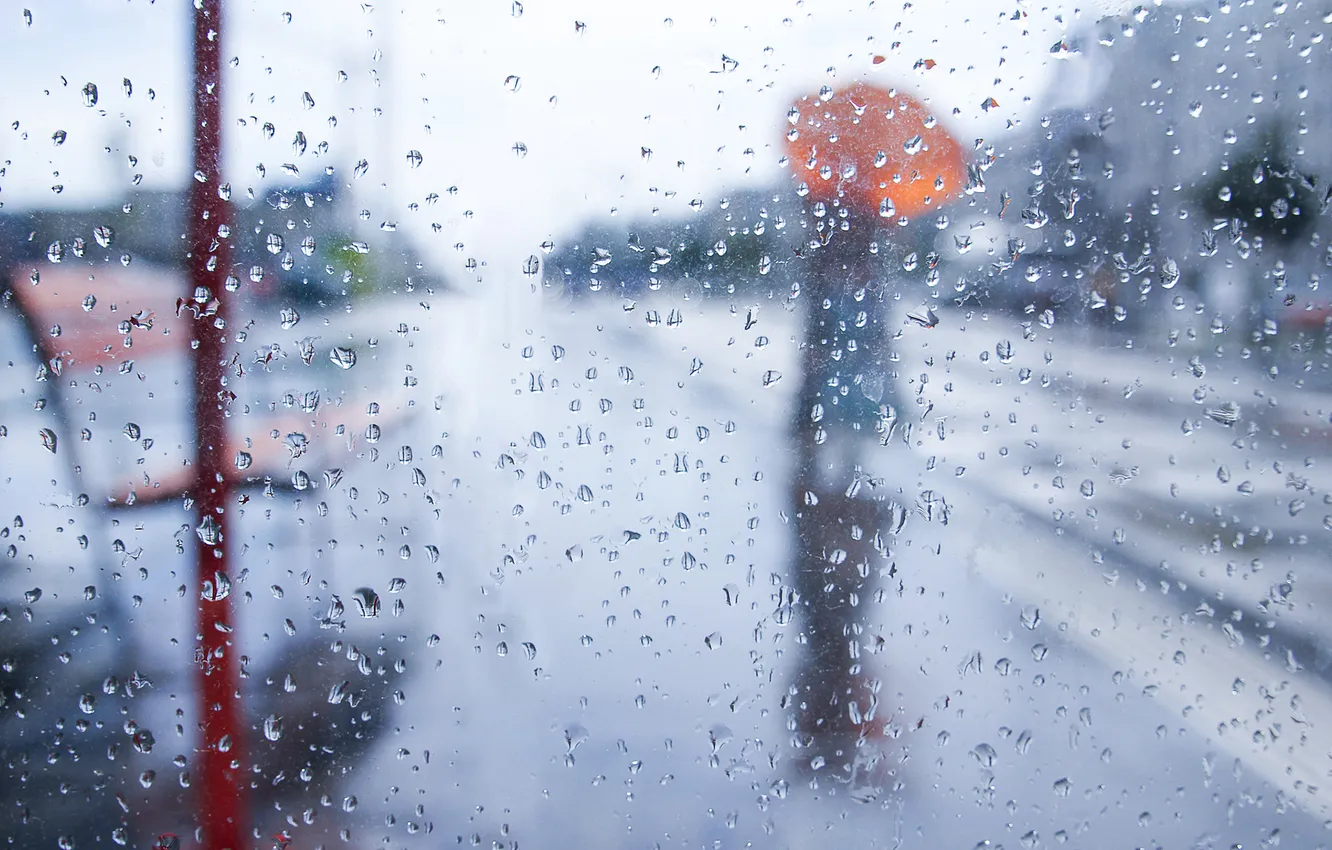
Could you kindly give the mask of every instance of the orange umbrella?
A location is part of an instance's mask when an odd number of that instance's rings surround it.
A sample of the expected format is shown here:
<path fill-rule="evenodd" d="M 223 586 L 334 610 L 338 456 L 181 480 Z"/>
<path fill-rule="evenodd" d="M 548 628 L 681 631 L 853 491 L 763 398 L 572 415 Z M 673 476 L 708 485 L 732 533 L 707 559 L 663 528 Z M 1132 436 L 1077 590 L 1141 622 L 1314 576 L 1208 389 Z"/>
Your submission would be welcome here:
<path fill-rule="evenodd" d="M 800 98 L 788 113 L 790 125 L 785 142 L 796 180 L 807 187 L 810 199 L 827 202 L 837 199 L 857 210 L 890 218 L 910 217 L 940 206 L 949 198 L 959 196 L 966 182 L 966 167 L 961 146 L 916 99 L 900 92 L 857 82 L 839 90 L 824 89 L 820 94 Z"/>

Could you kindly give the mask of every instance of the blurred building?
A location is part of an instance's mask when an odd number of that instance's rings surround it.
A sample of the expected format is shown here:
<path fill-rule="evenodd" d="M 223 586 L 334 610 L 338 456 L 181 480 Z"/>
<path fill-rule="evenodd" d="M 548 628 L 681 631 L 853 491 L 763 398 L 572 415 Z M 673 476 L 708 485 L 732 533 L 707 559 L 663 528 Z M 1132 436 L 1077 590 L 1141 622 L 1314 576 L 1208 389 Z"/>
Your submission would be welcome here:
<path fill-rule="evenodd" d="M 1316 286 L 1328 254 L 1315 225 L 1324 213 L 1332 169 L 1330 93 L 1309 83 L 1332 70 L 1332 58 L 1310 9 L 1298 6 L 1223 2 L 1219 4 L 1164 5 L 1084 26 L 1050 49 L 1070 65 L 1046 99 L 1055 106 L 1003 147 L 986 179 L 989 195 L 1010 191 L 1015 213 L 1027 223 L 1048 216 L 1038 235 L 1012 224 L 1010 233 L 1035 249 L 988 283 L 1016 307 L 1048 300 L 1059 287 L 1050 277 L 1082 276 L 1073 298 L 1132 322 L 1135 313 L 1162 308 L 1174 298 L 1164 294 L 1178 285 L 1196 291 L 1206 315 L 1246 333 L 1271 334 L 1272 326 L 1320 327 L 1328 309 Z"/>

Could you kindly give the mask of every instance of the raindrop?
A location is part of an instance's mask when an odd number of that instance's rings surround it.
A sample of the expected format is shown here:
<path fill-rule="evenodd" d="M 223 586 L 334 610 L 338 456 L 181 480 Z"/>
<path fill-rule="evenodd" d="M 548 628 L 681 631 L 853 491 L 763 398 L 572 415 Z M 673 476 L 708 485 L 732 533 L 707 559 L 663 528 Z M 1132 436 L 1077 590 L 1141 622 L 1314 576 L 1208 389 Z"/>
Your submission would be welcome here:
<path fill-rule="evenodd" d="M 271 742 L 276 742 L 282 737 L 283 731 L 283 724 L 282 719 L 275 714 L 270 714 L 264 719 L 263 728 L 263 733 L 265 738 Z"/>
<path fill-rule="evenodd" d="M 197 535 L 201 542 L 208 546 L 216 546 L 222 537 L 220 525 L 212 515 L 206 515 L 195 530 Z"/>
<path fill-rule="evenodd" d="M 988 769 L 993 767 L 997 759 L 997 754 L 993 747 L 987 743 L 981 743 L 972 750 L 971 754 L 981 766 Z"/>
<path fill-rule="evenodd" d="M 229 598 L 232 587 L 230 579 L 225 573 L 218 571 L 213 574 L 212 578 L 204 580 L 200 596 L 204 601 L 215 602 Z"/>
<path fill-rule="evenodd" d="M 155 738 L 151 730 L 139 728 L 134 732 L 131 740 L 136 751 L 142 754 L 150 754 L 155 744 Z M 168 834 L 159 837 L 157 846 L 165 849 L 178 850 L 179 842 L 174 835 Z"/>
<path fill-rule="evenodd" d="M 54 431 L 49 428 L 44 428 L 39 431 L 40 438 L 44 448 L 53 453 L 56 453 L 58 440 Z"/>
<path fill-rule="evenodd" d="M 87 82 L 82 89 L 82 96 L 85 107 L 94 107 L 98 102 L 98 89 L 95 83 Z"/>
<path fill-rule="evenodd" d="M 1206 412 L 1208 418 L 1220 424 L 1228 427 L 1232 427 L 1239 421 L 1241 414 L 1241 409 L 1239 405 L 1232 401 L 1228 401 L 1215 408 L 1208 409 Z"/>
<path fill-rule="evenodd" d="M 413 169 L 419 168 L 423 161 L 423 157 L 420 151 L 415 149 L 413 149 L 408 151 L 406 157 L 409 167 Z"/>
<path fill-rule="evenodd" d="M 348 370 L 355 366 L 357 361 L 357 356 L 355 351 L 348 347 L 337 346 L 332 348 L 329 355 L 330 361 L 343 370 Z"/>
<path fill-rule="evenodd" d="M 1029 730 L 1025 730 L 1016 737 L 1015 748 L 1019 754 L 1026 754 L 1029 750 L 1032 739 L 1032 734 Z"/>
<path fill-rule="evenodd" d="M 1162 289 L 1169 290 L 1174 288 L 1180 280 L 1180 273 L 1178 265 L 1174 259 L 1170 258 L 1166 258 L 1161 265 L 1159 272 L 1159 278 Z"/>
<path fill-rule="evenodd" d="M 367 587 L 357 588 L 352 597 L 357 606 L 361 618 L 373 618 L 379 615 L 381 605 L 379 595 L 372 589 Z"/>

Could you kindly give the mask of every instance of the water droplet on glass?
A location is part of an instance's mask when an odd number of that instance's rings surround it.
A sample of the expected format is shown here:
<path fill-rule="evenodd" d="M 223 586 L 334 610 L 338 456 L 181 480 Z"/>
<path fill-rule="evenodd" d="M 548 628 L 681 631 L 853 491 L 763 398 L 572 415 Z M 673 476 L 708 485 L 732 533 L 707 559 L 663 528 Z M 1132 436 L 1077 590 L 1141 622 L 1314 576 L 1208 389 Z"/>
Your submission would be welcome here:
<path fill-rule="evenodd" d="M 352 348 L 339 346 L 331 348 L 329 356 L 330 361 L 343 370 L 348 370 L 355 366 L 357 361 L 357 354 Z"/>
<path fill-rule="evenodd" d="M 98 89 L 95 83 L 89 82 L 82 87 L 82 94 L 83 102 L 86 107 L 94 107 L 98 102 Z"/>
<path fill-rule="evenodd" d="M 270 714 L 264 719 L 263 726 L 263 733 L 265 738 L 271 742 L 276 742 L 282 737 L 283 731 L 283 720 L 275 714 Z"/>
<path fill-rule="evenodd" d="M 379 595 L 372 589 L 367 587 L 357 588 L 352 597 L 357 606 L 359 615 L 363 618 L 373 618 L 379 615 L 381 604 Z"/>
<path fill-rule="evenodd" d="M 39 434 L 43 447 L 53 453 L 57 452 L 57 445 L 58 441 L 55 432 L 49 428 L 44 428 L 39 431 Z"/>
<path fill-rule="evenodd" d="M 988 743 L 980 743 L 971 752 L 972 755 L 982 767 L 989 769 L 993 767 L 997 759 L 997 754 L 994 748 Z"/>
<path fill-rule="evenodd" d="M 1022 625 L 1029 630 L 1033 630 L 1037 628 L 1041 621 L 1041 614 L 1039 608 L 1032 606 L 1024 606 L 1020 615 L 1020 620 Z"/>
<path fill-rule="evenodd" d="M 408 151 L 406 157 L 409 167 L 413 169 L 419 168 L 423 161 L 423 157 L 420 151 L 415 149 L 413 149 Z"/>
<path fill-rule="evenodd" d="M 1180 271 L 1177 262 L 1171 258 L 1166 258 L 1162 263 L 1159 272 L 1159 278 L 1162 289 L 1169 290 L 1174 288 L 1180 280 Z"/>
<path fill-rule="evenodd" d="M 108 248 L 114 241 L 115 235 L 114 231 L 110 226 L 104 225 L 98 225 L 93 230 L 94 239 L 99 246 L 103 248 Z"/>
<path fill-rule="evenodd" d="M 221 529 L 220 525 L 212 515 L 206 515 L 195 530 L 198 537 L 206 546 L 216 546 L 221 538 Z"/>
<path fill-rule="evenodd" d="M 1211 408 L 1206 411 L 1207 417 L 1216 423 L 1232 428 L 1241 418 L 1241 407 L 1233 401 L 1228 401 L 1215 408 Z"/>
<path fill-rule="evenodd" d="M 280 312 L 280 325 L 283 330 L 288 330 L 295 326 L 300 320 L 300 314 L 295 308 L 283 308 Z"/>
<path fill-rule="evenodd" d="M 1030 730 L 1025 730 L 1018 735 L 1015 744 L 1015 749 L 1020 754 L 1026 754 L 1029 750 L 1032 740 L 1032 734 Z"/>

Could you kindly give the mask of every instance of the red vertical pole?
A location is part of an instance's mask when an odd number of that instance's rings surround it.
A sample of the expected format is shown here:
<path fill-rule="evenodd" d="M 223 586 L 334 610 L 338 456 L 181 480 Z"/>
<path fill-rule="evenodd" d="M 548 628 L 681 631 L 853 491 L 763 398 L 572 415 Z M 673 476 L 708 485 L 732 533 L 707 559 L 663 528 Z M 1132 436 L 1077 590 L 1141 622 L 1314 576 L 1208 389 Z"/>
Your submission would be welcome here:
<path fill-rule="evenodd" d="M 218 227 L 226 221 L 228 205 L 221 192 L 222 138 L 221 75 L 222 0 L 196 0 L 193 25 L 193 147 L 194 175 L 190 182 L 188 221 L 188 268 L 191 291 L 185 295 L 187 302 L 198 305 L 201 313 L 193 325 L 192 354 L 195 381 L 194 414 L 196 445 L 195 478 L 191 494 L 198 512 L 197 579 L 200 595 L 197 611 L 197 629 L 200 639 L 196 660 L 202 736 L 196 774 L 196 804 L 206 850 L 242 850 L 248 822 L 243 790 L 239 672 L 230 598 L 219 590 L 230 583 L 217 577 L 228 569 L 229 487 L 224 391 L 226 348 L 227 294 L 224 283 L 230 267 L 228 242 L 218 236 Z M 208 297 L 199 303 L 200 288 L 207 290 Z"/>

